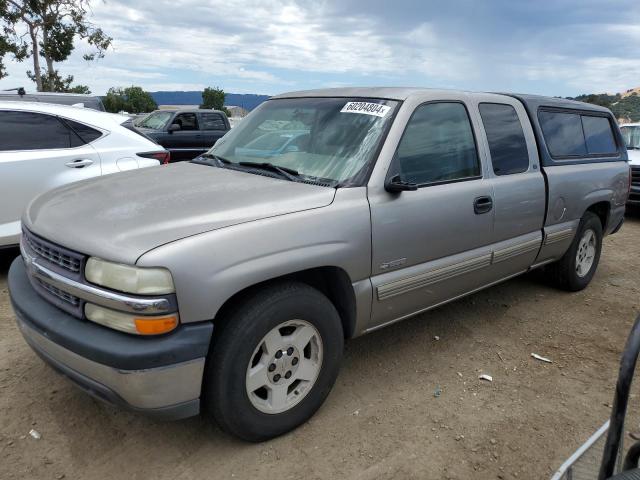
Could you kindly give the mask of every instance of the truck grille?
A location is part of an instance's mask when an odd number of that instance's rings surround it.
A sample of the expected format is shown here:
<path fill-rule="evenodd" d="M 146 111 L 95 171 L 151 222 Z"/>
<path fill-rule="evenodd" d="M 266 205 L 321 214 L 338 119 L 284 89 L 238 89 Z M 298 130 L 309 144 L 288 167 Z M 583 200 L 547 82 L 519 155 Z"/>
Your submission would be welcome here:
<path fill-rule="evenodd" d="M 61 290 L 56 287 L 45 282 L 39 279 L 36 279 L 41 288 L 42 288 L 59 299 L 77 308 L 80 304 L 80 299 L 77 297 Z"/>
<path fill-rule="evenodd" d="M 63 276 L 78 281 L 82 280 L 82 272 L 85 260 L 85 256 L 48 241 L 23 228 L 22 244 L 28 255 L 33 256 L 42 266 Z M 83 301 L 79 298 L 34 275 L 30 275 L 30 281 L 37 293 L 50 303 L 78 318 L 83 318 Z"/>
<path fill-rule="evenodd" d="M 640 186 L 640 166 L 632 166 L 631 175 L 632 173 L 632 184 Z"/>
<path fill-rule="evenodd" d="M 36 254 L 48 262 L 76 274 L 80 272 L 83 260 L 83 256 L 47 241 L 36 236 L 27 230 L 23 228 L 23 237 L 25 241 Z"/>

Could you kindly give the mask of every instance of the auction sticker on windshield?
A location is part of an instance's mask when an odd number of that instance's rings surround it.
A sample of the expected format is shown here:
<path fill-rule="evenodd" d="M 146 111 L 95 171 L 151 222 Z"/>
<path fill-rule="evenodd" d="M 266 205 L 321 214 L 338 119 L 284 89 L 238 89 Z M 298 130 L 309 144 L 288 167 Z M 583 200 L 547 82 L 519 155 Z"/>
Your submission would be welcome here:
<path fill-rule="evenodd" d="M 374 116 L 383 117 L 388 113 L 391 108 L 392 107 L 376 103 L 364 102 L 349 102 L 342 108 L 341 113 L 356 113 L 370 115 Z"/>

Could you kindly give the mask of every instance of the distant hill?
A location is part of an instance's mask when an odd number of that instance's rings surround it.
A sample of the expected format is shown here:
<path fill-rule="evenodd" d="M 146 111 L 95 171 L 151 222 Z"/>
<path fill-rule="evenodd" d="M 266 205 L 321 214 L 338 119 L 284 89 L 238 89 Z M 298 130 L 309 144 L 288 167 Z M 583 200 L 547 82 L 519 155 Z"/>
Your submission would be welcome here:
<path fill-rule="evenodd" d="M 577 96 L 571 99 L 602 106 L 610 109 L 619 121 L 624 122 L 636 122 L 640 121 L 640 86 L 620 93 L 612 94 L 586 94 Z"/>
<path fill-rule="evenodd" d="M 640 95 L 640 87 L 636 87 L 638 88 L 634 88 L 624 91 L 626 92 L 621 93 L 621 96 L 624 98 L 635 94 L 636 95 Z"/>
<path fill-rule="evenodd" d="M 150 93 L 158 105 L 200 105 L 202 102 L 202 92 L 198 91 L 159 91 Z M 269 98 L 267 95 L 247 94 L 242 94 L 226 93 L 225 105 L 232 106 L 239 106 L 250 111 Z"/>

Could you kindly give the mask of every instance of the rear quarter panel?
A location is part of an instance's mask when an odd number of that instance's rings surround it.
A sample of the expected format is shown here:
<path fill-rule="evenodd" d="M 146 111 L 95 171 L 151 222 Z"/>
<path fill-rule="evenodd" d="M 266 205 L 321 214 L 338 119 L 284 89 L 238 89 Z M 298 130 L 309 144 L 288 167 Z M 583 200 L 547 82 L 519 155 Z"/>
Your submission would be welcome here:
<path fill-rule="evenodd" d="M 157 166 L 161 163 L 157 160 L 140 157 L 136 154 L 164 150 L 163 147 L 124 127 L 116 123 L 109 134 L 92 143 L 94 147 L 98 152 L 102 161 L 102 173 L 103 175 L 141 168 Z"/>
<path fill-rule="evenodd" d="M 611 232 L 620 222 L 624 215 L 629 179 L 629 167 L 627 161 L 609 161 L 605 162 L 547 166 L 543 168 L 547 178 L 548 194 L 548 207 L 545 225 L 545 243 L 539 256 L 537 262 L 544 262 L 561 257 L 570 246 L 581 219 L 588 209 L 598 203 L 605 202 L 608 206 L 608 211 L 605 234 Z"/>

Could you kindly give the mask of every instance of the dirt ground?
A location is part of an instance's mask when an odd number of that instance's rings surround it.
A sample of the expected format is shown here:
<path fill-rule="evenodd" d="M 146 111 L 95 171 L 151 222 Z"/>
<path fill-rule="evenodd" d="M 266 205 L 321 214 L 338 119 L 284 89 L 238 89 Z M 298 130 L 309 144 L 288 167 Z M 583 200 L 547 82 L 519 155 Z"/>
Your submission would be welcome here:
<path fill-rule="evenodd" d="M 339 479 L 545 479 L 608 418 L 621 350 L 635 315 L 640 311 L 640 216 L 630 217 L 620 233 L 607 238 L 598 273 L 589 288 L 573 295 L 547 287 L 539 275 L 527 275 L 356 340 L 347 344 L 344 365 L 335 387 L 322 409 L 306 424 L 290 434 L 263 444 L 245 444 L 222 433 L 217 427 L 201 417 L 168 424 L 110 408 L 82 393 L 44 364 L 26 345 L 15 326 L 7 292 L 6 275 L 13 251 L 0 256 L 0 478 L 5 479 L 232 479 Z M 552 358 L 554 364 L 545 364 L 531 358 L 532 352 Z M 477 379 L 480 372 L 493 375 L 493 384 Z M 33 428 L 42 435 L 38 441 L 27 434 Z"/>

